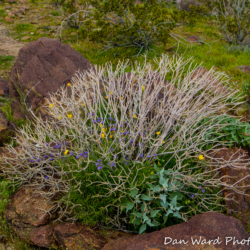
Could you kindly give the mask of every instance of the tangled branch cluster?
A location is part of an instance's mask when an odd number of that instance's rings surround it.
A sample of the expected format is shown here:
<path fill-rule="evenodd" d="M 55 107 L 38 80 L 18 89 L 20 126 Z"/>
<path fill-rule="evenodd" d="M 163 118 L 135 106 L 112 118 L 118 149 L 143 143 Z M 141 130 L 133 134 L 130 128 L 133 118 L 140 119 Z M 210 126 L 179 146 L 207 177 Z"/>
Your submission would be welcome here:
<path fill-rule="evenodd" d="M 238 100 L 237 91 L 231 91 L 221 92 L 214 83 L 220 81 L 225 82 L 225 76 L 220 73 L 215 74 L 213 69 L 203 75 L 199 73 L 195 75 L 191 59 L 186 61 L 181 58 L 172 58 L 162 55 L 160 61 L 155 60 L 158 66 L 158 70 L 152 70 L 153 66 L 145 61 L 144 65 L 139 65 L 129 73 L 125 73 L 129 63 L 119 63 L 114 71 L 111 64 L 89 71 L 76 73 L 67 89 L 61 89 L 49 97 L 48 113 L 54 119 L 43 121 L 30 111 L 36 120 L 34 131 L 28 126 L 20 129 L 15 139 L 20 146 L 19 151 L 8 144 L 7 149 L 16 157 L 4 156 L 2 160 L 7 178 L 13 181 L 16 185 L 33 187 L 35 193 L 51 199 L 58 194 L 63 194 L 64 199 L 55 201 L 50 213 L 59 209 L 60 219 L 64 217 L 72 220 L 71 208 L 78 204 L 71 204 L 67 202 L 67 196 L 72 188 L 76 189 L 80 192 L 81 181 L 76 181 L 74 173 L 86 171 L 89 166 L 96 166 L 96 170 L 91 174 L 100 176 L 99 172 L 108 169 L 108 173 L 95 182 L 90 181 L 90 185 L 101 185 L 107 189 L 106 198 L 114 193 L 118 194 L 118 201 L 135 187 L 144 183 L 147 177 L 139 184 L 137 178 L 138 174 L 143 171 L 145 165 L 154 162 L 154 157 L 169 154 L 176 158 L 176 164 L 173 168 L 173 176 L 184 184 L 182 192 L 185 192 L 185 187 L 201 183 L 211 187 L 222 185 L 235 190 L 235 186 L 223 183 L 218 175 L 218 171 L 224 164 L 213 166 L 210 153 L 202 148 L 205 144 L 211 143 L 214 149 L 227 144 L 215 140 L 211 141 L 207 138 L 211 130 L 219 130 L 221 125 L 214 121 L 200 124 L 201 119 L 216 114 L 220 115 L 223 109 L 229 110 L 239 104 Z M 207 159 L 207 164 L 188 168 L 182 163 L 187 159 L 193 158 L 201 154 Z M 213 202 L 213 197 L 202 197 L 200 206 L 206 206 L 204 201 Z M 195 172 L 202 167 L 203 172 Z M 69 96 L 68 89 L 72 92 Z M 113 175 L 118 170 L 119 174 Z"/>

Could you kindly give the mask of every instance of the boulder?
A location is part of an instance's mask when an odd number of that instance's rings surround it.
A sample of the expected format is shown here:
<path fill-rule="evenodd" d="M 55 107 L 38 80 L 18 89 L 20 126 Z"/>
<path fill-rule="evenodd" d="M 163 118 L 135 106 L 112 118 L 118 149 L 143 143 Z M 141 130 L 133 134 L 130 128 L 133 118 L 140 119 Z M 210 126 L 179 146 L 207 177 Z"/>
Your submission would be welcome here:
<path fill-rule="evenodd" d="M 15 134 L 17 126 L 16 125 L 14 122 L 10 122 L 5 115 L 1 109 L 0 110 L 0 146 L 2 146 L 6 143 L 9 143 L 11 139 Z"/>
<path fill-rule="evenodd" d="M 0 79 L 0 96 L 5 96 L 9 95 L 9 91 L 8 82 L 5 80 L 1 78 Z"/>
<path fill-rule="evenodd" d="M 250 162 L 249 151 L 245 149 L 240 149 L 236 148 L 228 149 L 227 148 L 216 151 L 218 152 L 211 153 L 214 162 L 224 162 L 223 166 L 220 170 L 220 174 L 223 182 L 232 185 L 237 183 L 237 187 L 238 186 L 243 188 L 236 188 L 236 192 L 230 189 L 224 188 L 223 191 L 223 197 L 227 198 L 226 203 L 227 213 L 232 216 L 236 216 L 242 222 L 246 230 L 250 222 Z M 234 161 L 238 158 L 237 162 Z"/>
<path fill-rule="evenodd" d="M 47 110 L 40 106 L 47 104 L 45 98 L 49 98 L 49 94 L 56 92 L 61 88 L 63 88 L 70 82 L 72 77 L 77 70 L 83 71 L 91 69 L 94 70 L 94 66 L 79 53 L 69 46 L 62 43 L 60 41 L 44 37 L 32 42 L 20 49 L 17 60 L 11 70 L 8 83 L 10 100 L 14 118 L 21 119 L 25 117 L 24 111 L 21 108 L 21 104 L 23 107 L 23 102 L 22 98 L 26 97 L 25 102 L 30 109 L 34 112 L 36 116 L 42 115 L 41 116 L 44 121 L 48 117 Z M 70 88 L 67 88 L 67 94 L 72 95 Z"/>
<path fill-rule="evenodd" d="M 207 213 L 195 215 L 187 222 L 164 228 L 162 230 L 140 235 L 123 237 L 112 241 L 105 245 L 101 250 L 147 250 L 166 250 L 168 249 L 175 250 L 179 249 L 184 250 L 214 250 L 218 249 L 223 250 L 239 250 L 237 249 L 245 250 L 249 249 L 249 244 L 247 241 L 250 236 L 244 229 L 244 227 L 238 219 L 215 212 L 207 212 Z M 234 243 L 237 241 L 243 243 Z"/>
<path fill-rule="evenodd" d="M 198 67 L 193 73 L 191 79 L 199 79 L 203 77 L 206 77 L 206 79 L 209 83 L 209 85 L 205 86 L 205 89 L 208 90 L 212 90 L 214 93 L 215 91 L 223 94 L 225 93 L 228 93 L 229 90 L 224 86 L 223 86 L 221 82 L 217 81 L 213 75 L 208 73 L 209 71 L 204 67 Z"/>

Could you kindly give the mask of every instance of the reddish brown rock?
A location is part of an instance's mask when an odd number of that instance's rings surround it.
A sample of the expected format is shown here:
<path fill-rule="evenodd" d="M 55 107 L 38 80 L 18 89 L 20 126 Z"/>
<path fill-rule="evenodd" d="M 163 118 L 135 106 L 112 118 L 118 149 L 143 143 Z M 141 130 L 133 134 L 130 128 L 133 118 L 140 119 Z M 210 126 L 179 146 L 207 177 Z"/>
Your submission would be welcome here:
<path fill-rule="evenodd" d="M 225 188 L 223 193 L 224 197 L 231 200 L 226 200 L 227 212 L 229 215 L 233 216 L 233 215 L 240 219 L 246 229 L 250 222 L 250 159 L 248 151 L 243 149 L 234 148 L 230 149 L 222 149 L 215 153 L 211 153 L 211 156 L 213 156 L 214 161 L 218 162 L 227 161 L 228 163 L 224 163 L 225 167 L 221 168 L 221 176 L 226 176 L 221 180 L 228 184 L 232 185 L 237 183 L 237 186 L 245 188 L 238 188 L 238 193 L 230 189 Z M 237 163 L 233 163 L 238 157 Z M 245 194 L 240 194 L 243 192 Z"/>
<path fill-rule="evenodd" d="M 206 84 L 208 85 L 203 88 L 206 89 L 210 90 L 210 89 L 215 92 L 216 91 L 218 91 L 220 93 L 227 93 L 228 91 L 228 89 L 220 82 L 216 80 L 212 74 L 208 74 L 208 70 L 204 67 L 199 67 L 201 68 L 198 68 L 193 72 L 192 79 L 199 79 L 203 77 L 205 76 L 203 75 L 207 75 L 206 77 L 206 81 L 210 84 Z"/>
<path fill-rule="evenodd" d="M 93 249 L 100 250 L 105 245 L 106 241 L 104 237 L 103 237 L 92 229 L 79 223 L 73 224 L 65 223 L 67 224 L 61 224 L 57 225 L 54 229 L 54 237 L 57 241 L 61 247 L 66 248 L 70 250 L 79 249 L 84 249 L 89 250 Z"/>
<path fill-rule="evenodd" d="M 245 231 L 243 226 L 239 220 L 216 212 L 207 212 L 207 213 L 196 215 L 187 222 L 168 227 L 161 230 L 132 237 L 123 237 L 117 240 L 109 242 L 102 250 L 166 250 L 175 250 L 179 249 L 184 250 L 213 250 L 217 249 L 224 250 L 239 250 L 237 249 L 245 250 L 250 249 L 246 241 L 244 245 L 238 244 L 233 244 L 233 239 L 229 243 L 229 238 L 225 237 L 235 237 L 238 241 L 247 240 L 250 235 Z M 192 239 L 205 240 L 206 244 L 202 245 L 192 244 Z M 173 244 L 174 239 L 178 242 L 182 242 L 179 244 Z M 209 240 L 215 240 L 210 242 L 210 246 L 208 243 Z M 218 244 L 212 244 L 215 243 L 217 238 Z M 163 244 L 166 243 L 171 242 L 168 244 Z M 165 237 L 170 237 L 166 239 Z"/>
<path fill-rule="evenodd" d="M 6 23 L 7 22 L 13 22 L 15 21 L 7 16 L 5 18 Z"/>
<path fill-rule="evenodd" d="M 199 37 L 192 35 L 188 37 L 185 39 L 191 43 L 198 42 L 200 41 Z"/>
<path fill-rule="evenodd" d="M 0 96 L 5 96 L 9 95 L 9 91 L 8 82 L 5 80 L 1 78 L 0 79 Z"/>
<path fill-rule="evenodd" d="M 20 119 L 25 117 L 24 113 L 20 106 L 24 106 L 20 94 L 24 98 L 26 95 L 26 101 L 27 107 L 32 109 L 32 110 L 37 116 L 41 115 L 42 119 L 46 119 L 48 116 L 47 111 L 40 107 L 45 104 L 45 98 L 49 98 L 49 94 L 56 92 L 62 87 L 65 87 L 77 70 L 83 71 L 88 70 L 91 68 L 94 69 L 93 65 L 80 54 L 69 46 L 62 43 L 60 41 L 43 37 L 28 44 L 19 51 L 17 60 L 11 70 L 8 83 L 12 110 L 14 118 Z M 67 89 L 69 96 L 72 94 L 70 88 Z M 15 86 L 19 86 L 19 94 L 17 87 Z"/>
<path fill-rule="evenodd" d="M 0 111 L 0 146 L 4 146 L 3 145 L 10 142 L 11 138 L 15 135 L 16 127 L 17 127 L 15 123 L 14 122 L 10 122 L 5 115 L 1 109 Z"/>

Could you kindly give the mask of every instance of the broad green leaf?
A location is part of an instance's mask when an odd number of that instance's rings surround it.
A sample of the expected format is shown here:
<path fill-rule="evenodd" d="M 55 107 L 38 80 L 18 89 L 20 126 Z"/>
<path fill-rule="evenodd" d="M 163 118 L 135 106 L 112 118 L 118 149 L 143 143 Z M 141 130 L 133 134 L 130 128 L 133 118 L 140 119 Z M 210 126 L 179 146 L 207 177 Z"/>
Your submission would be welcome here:
<path fill-rule="evenodd" d="M 168 208 L 169 204 L 170 203 L 166 202 L 164 203 L 161 199 L 160 204 L 161 206 L 165 208 Z"/>
<path fill-rule="evenodd" d="M 150 217 L 153 218 L 155 217 L 160 210 L 152 210 L 150 213 Z"/>
<path fill-rule="evenodd" d="M 170 194 L 169 198 L 172 199 L 176 196 L 177 196 L 177 200 L 181 200 L 184 196 L 184 195 L 177 191 L 178 192 L 174 192 Z"/>
<path fill-rule="evenodd" d="M 141 219 L 137 218 L 133 220 L 132 223 L 132 224 L 136 225 L 140 225 L 141 223 Z"/>
<path fill-rule="evenodd" d="M 139 191 L 138 189 L 133 189 L 130 193 L 129 195 L 132 197 L 136 197 L 134 196 L 137 195 Z"/>
<path fill-rule="evenodd" d="M 170 203 L 172 206 L 177 206 L 177 197 L 176 195 Z"/>
<path fill-rule="evenodd" d="M 173 216 L 179 218 L 183 220 L 183 219 L 179 213 L 180 212 L 175 212 L 174 211 Z"/>
<path fill-rule="evenodd" d="M 128 202 L 125 204 L 126 208 L 126 212 L 130 211 L 129 210 L 133 209 L 134 205 L 134 203 L 132 202 Z"/>
<path fill-rule="evenodd" d="M 144 202 L 141 207 L 141 211 L 142 213 L 146 211 L 147 210 L 147 206 Z"/>
<path fill-rule="evenodd" d="M 145 222 L 151 227 L 155 226 L 154 225 L 154 224 L 151 223 L 151 219 L 149 219 Z"/>
<path fill-rule="evenodd" d="M 157 192 L 161 191 L 161 187 L 158 185 L 153 188 L 153 192 Z"/>
<path fill-rule="evenodd" d="M 167 217 L 168 215 L 173 213 L 173 212 L 170 208 L 167 213 L 167 214 L 164 215 L 164 217 Z"/>
<path fill-rule="evenodd" d="M 150 201 L 154 199 L 144 194 L 141 196 L 142 201 L 143 200 L 148 201 Z"/>
<path fill-rule="evenodd" d="M 140 227 L 139 232 L 139 234 L 142 234 L 146 229 L 146 224 L 144 224 Z"/>
<path fill-rule="evenodd" d="M 135 215 L 139 218 L 142 218 L 142 213 L 136 212 L 130 214 Z"/>
<path fill-rule="evenodd" d="M 156 221 L 152 221 L 152 224 L 155 226 L 159 226 L 160 224 L 160 223 Z"/>
<path fill-rule="evenodd" d="M 165 205 L 166 202 L 166 196 L 168 195 L 160 194 L 159 199 L 161 199 Z"/>

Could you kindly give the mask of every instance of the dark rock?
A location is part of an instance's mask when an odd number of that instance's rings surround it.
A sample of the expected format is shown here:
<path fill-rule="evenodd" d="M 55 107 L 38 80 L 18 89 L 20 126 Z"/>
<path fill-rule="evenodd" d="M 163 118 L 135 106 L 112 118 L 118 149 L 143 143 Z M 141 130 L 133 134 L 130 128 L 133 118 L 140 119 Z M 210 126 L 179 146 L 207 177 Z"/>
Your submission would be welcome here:
<path fill-rule="evenodd" d="M 4 96 L 9 95 L 9 91 L 8 82 L 5 80 L 1 78 L 0 79 L 0 96 Z"/>
<path fill-rule="evenodd" d="M 46 103 L 45 98 L 49 98 L 49 94 L 56 92 L 62 87 L 65 87 L 77 70 L 84 71 L 91 68 L 94 69 L 93 65 L 80 54 L 69 46 L 61 43 L 60 41 L 44 37 L 30 43 L 21 49 L 18 54 L 18 57 L 10 73 L 8 82 L 12 109 L 14 118 L 21 119 L 25 117 L 24 113 L 20 107 L 22 103 L 20 99 L 20 93 L 24 98 L 26 95 L 26 101 L 27 105 L 38 117 L 40 114 L 44 121 L 48 117 L 47 110 L 40 107 Z M 67 89 L 67 94 L 72 95 L 70 88 Z M 19 94 L 16 86 L 20 87 L 20 92 Z"/>
<path fill-rule="evenodd" d="M 0 146 L 2 146 L 6 143 L 9 143 L 11 139 L 15 134 L 17 126 L 16 125 L 14 122 L 10 122 L 5 115 L 1 109 L 0 112 Z"/>
<path fill-rule="evenodd" d="M 182 0 L 179 4 L 179 5 L 182 11 L 183 10 L 184 10 L 188 12 L 190 11 L 190 6 L 200 6 L 202 5 L 200 1 L 196 0 Z"/>
<path fill-rule="evenodd" d="M 206 213 L 196 215 L 186 222 L 165 228 L 159 231 L 133 236 L 123 237 L 117 240 L 109 242 L 102 250 L 150 250 L 163 250 L 167 249 L 175 250 L 179 249 L 184 250 L 213 250 L 217 249 L 224 250 L 239 250 L 237 249 L 245 250 L 250 249 L 246 241 L 245 244 L 233 244 L 233 237 L 239 241 L 243 240 L 247 240 L 250 235 L 245 231 L 243 226 L 239 220 L 216 212 L 208 212 Z M 207 244 L 200 245 L 196 244 L 192 244 L 192 239 L 205 240 Z M 208 240 L 214 240 L 218 239 L 218 244 L 212 244 L 217 242 L 215 241 L 208 244 Z M 173 239 L 176 239 L 179 243 L 182 239 L 182 244 L 174 244 Z M 165 237 L 170 237 L 166 239 L 169 244 L 164 244 L 165 241 Z M 229 243 L 229 238 L 225 237 L 232 237 L 232 239 Z M 183 244 L 184 240 L 187 244 Z M 173 242 L 170 242 L 171 238 Z"/>
<path fill-rule="evenodd" d="M 200 41 L 199 37 L 195 36 L 196 35 L 192 35 L 188 37 L 185 39 L 191 43 L 199 42 Z"/>
<path fill-rule="evenodd" d="M 250 196 L 249 198 L 250 192 L 250 159 L 248 151 L 243 149 L 233 148 L 231 149 L 222 149 L 215 153 L 211 153 L 212 158 L 217 162 L 225 161 L 229 164 L 224 163 L 225 167 L 221 168 L 221 177 L 226 176 L 221 180 L 230 185 L 237 183 L 237 186 L 244 187 L 244 190 L 237 188 L 240 192 L 236 192 L 230 189 L 225 188 L 223 192 L 224 197 L 231 200 L 226 200 L 227 213 L 232 216 L 233 215 L 237 216 L 243 224 L 246 229 L 250 222 Z M 237 159 L 237 165 L 234 161 Z M 242 169 L 245 165 L 246 169 Z M 245 194 L 240 194 L 242 192 Z"/>

